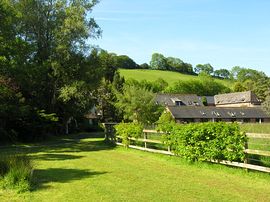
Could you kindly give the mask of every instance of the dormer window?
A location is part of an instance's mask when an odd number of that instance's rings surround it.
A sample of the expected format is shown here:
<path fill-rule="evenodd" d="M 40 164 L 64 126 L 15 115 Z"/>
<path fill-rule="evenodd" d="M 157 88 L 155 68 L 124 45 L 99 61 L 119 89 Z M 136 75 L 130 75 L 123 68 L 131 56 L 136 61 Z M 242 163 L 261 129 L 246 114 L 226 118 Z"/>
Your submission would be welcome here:
<path fill-rule="evenodd" d="M 232 117 L 236 117 L 236 113 L 234 112 L 228 112 L 228 114 Z"/>
<path fill-rule="evenodd" d="M 174 106 L 181 106 L 185 105 L 182 101 L 177 98 L 171 98 L 172 102 L 176 105 Z"/>
<path fill-rule="evenodd" d="M 200 111 L 200 113 L 204 116 L 207 114 L 203 111 Z"/>
<path fill-rule="evenodd" d="M 240 112 L 241 115 L 244 116 L 245 116 L 245 113 L 244 112 Z"/>
<path fill-rule="evenodd" d="M 220 117 L 221 116 L 219 112 L 216 111 L 212 111 L 212 114 L 218 117 Z"/>
<path fill-rule="evenodd" d="M 175 105 L 178 106 L 182 106 L 183 105 L 182 101 L 175 101 Z"/>

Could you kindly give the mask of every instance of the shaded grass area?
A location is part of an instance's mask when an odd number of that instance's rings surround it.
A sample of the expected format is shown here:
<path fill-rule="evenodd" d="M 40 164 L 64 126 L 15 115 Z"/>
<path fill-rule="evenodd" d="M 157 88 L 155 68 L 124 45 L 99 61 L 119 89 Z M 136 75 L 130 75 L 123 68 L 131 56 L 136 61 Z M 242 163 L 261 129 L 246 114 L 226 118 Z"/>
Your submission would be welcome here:
<path fill-rule="evenodd" d="M 150 81 L 154 81 L 159 78 L 161 78 L 165 80 L 170 86 L 176 82 L 180 80 L 184 81 L 191 80 L 197 80 L 198 78 L 197 76 L 184 74 L 176 72 L 169 71 L 153 70 L 132 69 L 131 69 L 120 69 L 120 74 L 126 78 L 124 79 L 134 79 L 139 81 L 144 80 Z M 214 79 L 217 81 L 230 88 L 233 86 L 233 82 L 228 80 Z"/>
<path fill-rule="evenodd" d="M 6 148 L 0 148 L 0 152 L 11 153 L 16 149 L 23 153 L 27 153 L 33 159 L 35 170 L 33 174 L 34 180 L 34 185 L 32 191 L 24 194 L 17 194 L 13 192 L 0 190 L 0 201 L 270 201 L 270 177 L 268 174 L 253 172 L 246 172 L 240 169 L 230 168 L 219 165 L 204 163 L 196 163 L 192 164 L 185 161 L 178 157 L 166 156 L 128 149 L 121 147 L 113 147 L 105 145 L 102 138 L 93 138 L 86 134 L 82 138 L 75 135 L 69 138 L 62 138 L 63 143 L 59 140 L 43 145 L 37 145 Z"/>

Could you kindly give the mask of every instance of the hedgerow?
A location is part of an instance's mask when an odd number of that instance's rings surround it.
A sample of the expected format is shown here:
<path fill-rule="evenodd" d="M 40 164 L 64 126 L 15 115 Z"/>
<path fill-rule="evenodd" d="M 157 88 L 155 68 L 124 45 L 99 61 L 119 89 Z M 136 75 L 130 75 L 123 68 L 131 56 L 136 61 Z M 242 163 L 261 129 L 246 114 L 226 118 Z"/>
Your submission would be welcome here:
<path fill-rule="evenodd" d="M 206 123 L 195 123 L 183 125 L 177 124 L 171 129 L 170 134 L 164 136 L 164 143 L 168 146 L 170 146 L 172 151 L 177 155 L 181 156 L 191 161 L 221 160 L 238 161 L 243 161 L 245 156 L 244 151 L 244 147 L 247 141 L 246 135 L 240 131 L 239 125 L 236 123 L 227 123 L 221 122 L 215 123 L 210 122 Z"/>
<path fill-rule="evenodd" d="M 115 126 L 116 131 L 116 135 L 118 135 L 122 137 L 122 143 L 127 147 L 130 143 L 130 139 L 128 138 L 132 137 L 137 138 L 142 134 L 143 130 L 143 126 L 141 124 L 132 122 L 133 123 L 120 123 Z"/>

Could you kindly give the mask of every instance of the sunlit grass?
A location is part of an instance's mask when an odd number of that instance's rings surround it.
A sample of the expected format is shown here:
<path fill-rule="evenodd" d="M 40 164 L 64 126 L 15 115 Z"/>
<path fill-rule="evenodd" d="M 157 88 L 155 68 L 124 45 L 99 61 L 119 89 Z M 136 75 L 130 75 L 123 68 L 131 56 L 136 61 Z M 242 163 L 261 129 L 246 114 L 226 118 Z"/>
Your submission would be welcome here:
<path fill-rule="evenodd" d="M 253 133 L 263 133 L 270 134 L 270 123 L 260 123 L 262 124 L 256 123 L 243 123 L 245 124 L 240 124 L 241 129 L 246 132 Z"/>
<path fill-rule="evenodd" d="M 169 71 L 153 70 L 127 69 L 120 69 L 120 73 L 122 77 L 123 76 L 127 79 L 134 79 L 139 81 L 144 80 L 150 81 L 154 81 L 159 78 L 161 78 L 165 80 L 170 85 L 171 85 L 180 80 L 183 81 L 191 80 L 195 80 L 199 79 L 197 76 L 184 74 L 176 72 Z M 233 86 L 233 82 L 228 80 L 225 80 L 217 79 L 215 80 L 230 88 Z"/>
<path fill-rule="evenodd" d="M 39 145 L 29 148 L 26 145 L 14 148 L 4 148 L 6 152 L 13 153 L 15 149 L 17 152 L 26 153 L 31 156 L 34 163 L 35 169 L 33 175 L 35 183 L 32 191 L 22 194 L 17 194 L 14 192 L 0 190 L 0 201 L 44 201 L 270 201 L 270 175 L 262 173 L 248 172 L 241 169 L 230 168 L 220 165 L 205 163 L 197 163 L 191 164 L 178 157 L 167 156 L 118 147 L 114 148 L 104 144 L 102 138 L 90 138 L 86 136 L 74 136 L 71 138 L 67 138 L 43 145 Z"/>

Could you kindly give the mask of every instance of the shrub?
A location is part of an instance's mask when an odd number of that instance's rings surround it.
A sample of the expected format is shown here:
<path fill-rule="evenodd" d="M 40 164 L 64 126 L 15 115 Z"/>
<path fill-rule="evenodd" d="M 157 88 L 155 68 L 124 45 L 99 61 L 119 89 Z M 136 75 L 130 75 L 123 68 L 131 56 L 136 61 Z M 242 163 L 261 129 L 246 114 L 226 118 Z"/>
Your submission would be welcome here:
<path fill-rule="evenodd" d="M 197 80 L 189 80 L 185 81 L 179 80 L 181 81 L 176 82 L 171 86 L 165 89 L 165 92 L 167 93 L 171 93 L 190 94 L 195 94 L 203 96 L 206 95 L 215 95 L 221 93 L 229 93 L 231 90 L 227 87 L 213 79 L 211 76 L 207 77 L 201 76 L 199 78 L 201 79 Z"/>
<path fill-rule="evenodd" d="M 172 151 L 176 154 L 181 156 L 191 161 L 219 160 L 243 161 L 245 156 L 244 151 L 244 147 L 247 141 L 247 138 L 245 134 L 241 132 L 239 127 L 237 123 L 230 124 L 222 122 L 216 123 L 199 123 L 183 125 L 175 125 L 170 135 L 165 136 L 164 143 L 171 147 Z"/>
<path fill-rule="evenodd" d="M 1 156 L 0 165 L 0 187 L 4 189 L 13 189 L 17 190 L 18 193 L 23 192 L 30 190 L 31 186 L 31 178 L 33 167 L 31 161 L 28 156 L 24 155 L 10 155 L 6 156 Z"/>
<path fill-rule="evenodd" d="M 141 124 L 132 122 L 134 123 L 121 123 L 116 125 L 115 127 L 116 131 L 116 135 L 118 135 L 122 137 L 122 143 L 127 147 L 130 143 L 130 142 L 129 138 L 132 137 L 137 138 L 142 134 L 143 130 L 143 126 Z"/>
<path fill-rule="evenodd" d="M 173 129 L 176 124 L 173 117 L 172 116 L 170 112 L 166 111 L 164 111 L 161 116 L 160 116 L 158 121 L 156 122 L 157 124 L 156 130 L 158 131 L 167 132 L 165 133 L 170 133 Z"/>

